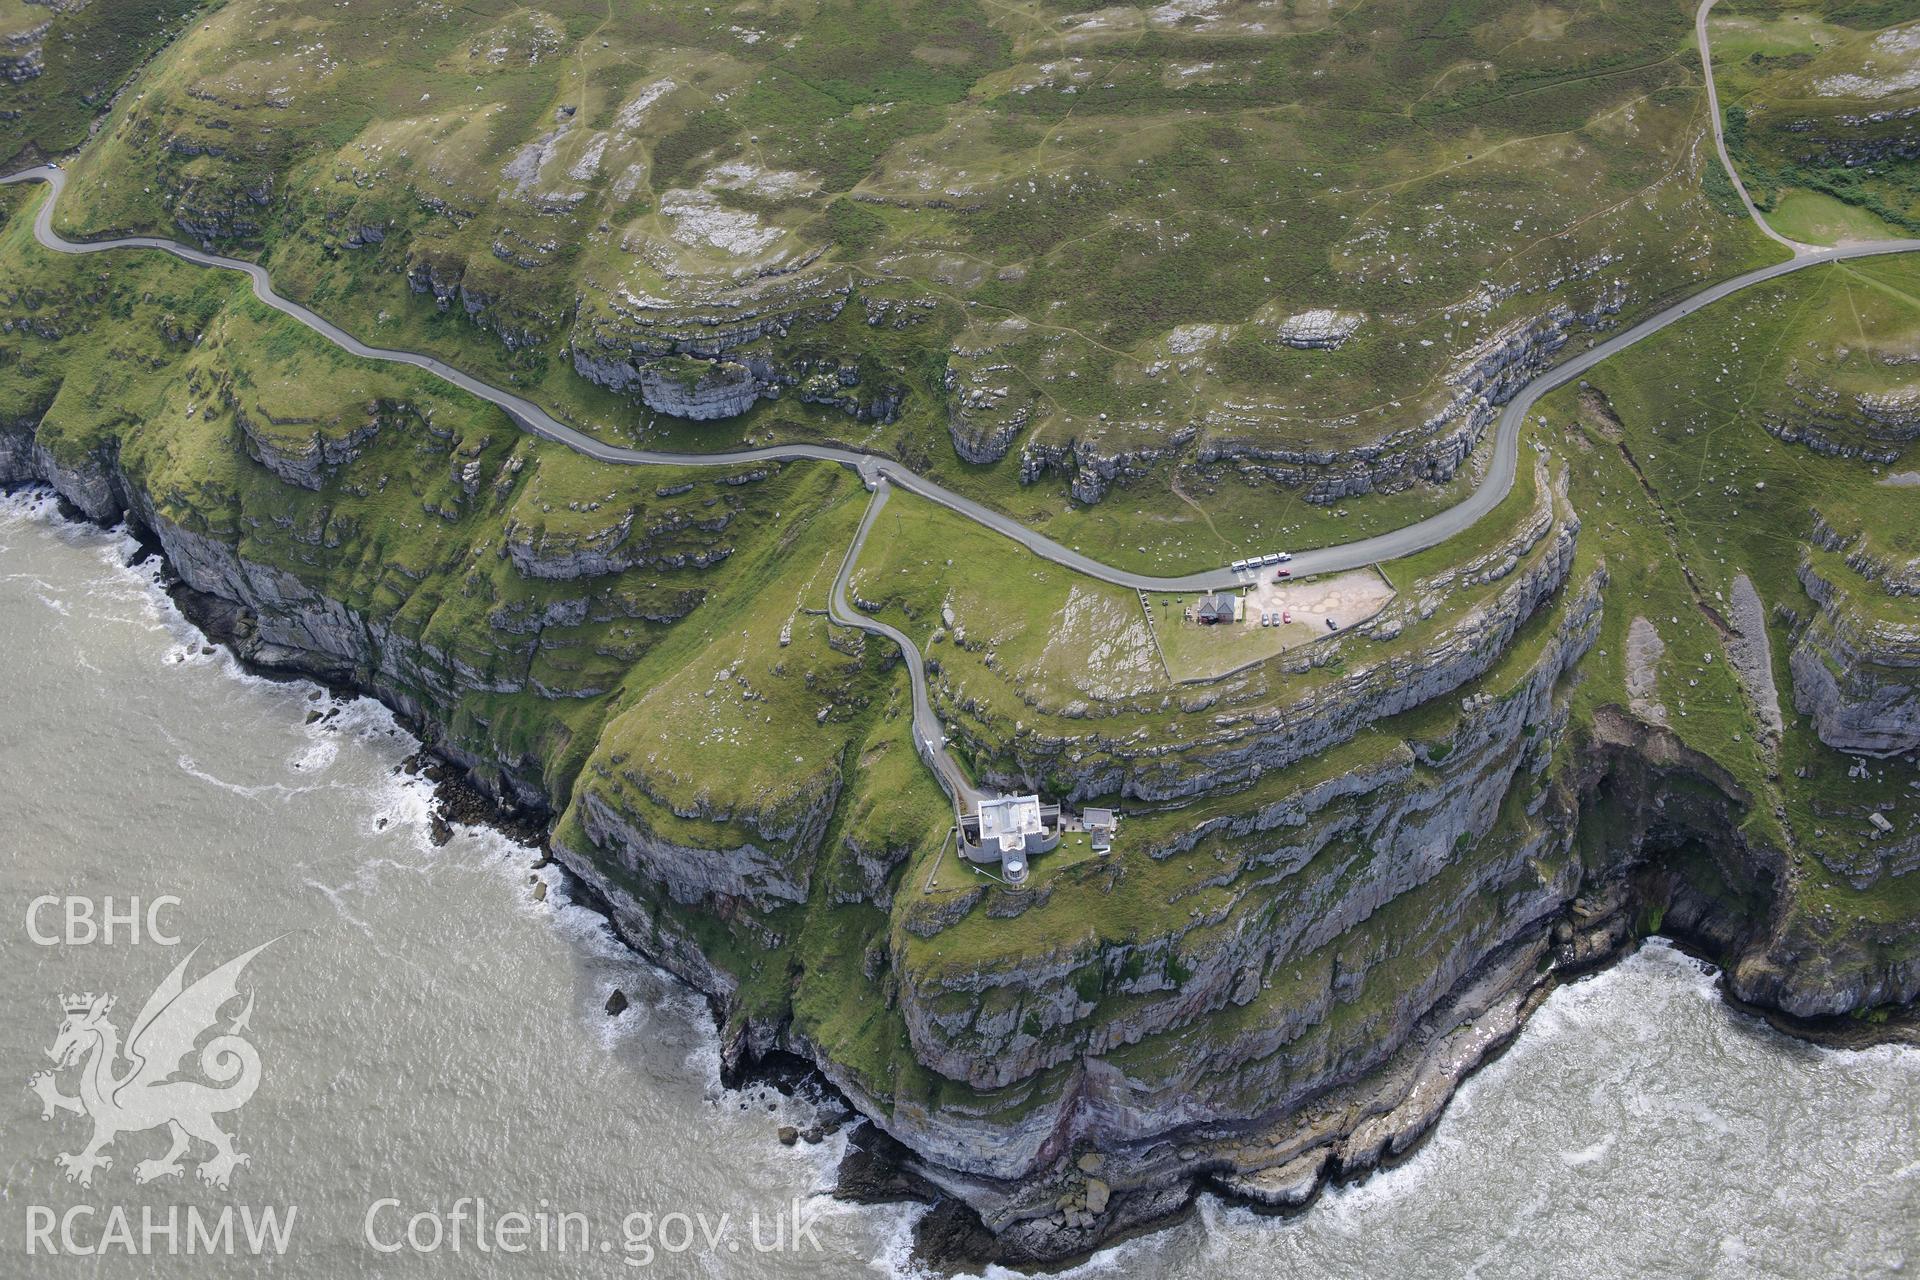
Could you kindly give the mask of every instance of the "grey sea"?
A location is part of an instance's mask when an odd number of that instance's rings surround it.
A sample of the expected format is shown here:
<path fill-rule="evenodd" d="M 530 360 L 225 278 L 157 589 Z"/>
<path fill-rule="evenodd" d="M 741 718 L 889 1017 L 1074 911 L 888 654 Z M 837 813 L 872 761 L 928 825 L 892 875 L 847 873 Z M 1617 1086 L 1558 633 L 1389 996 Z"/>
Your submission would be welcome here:
<path fill-rule="evenodd" d="M 429 839 L 430 792 L 400 767 L 417 746 L 379 705 L 247 674 L 182 620 L 123 535 L 63 521 L 48 494 L 26 491 L 0 501 L 0 959 L 0 1276 L 352 1278 L 499 1276 L 847 1277 L 909 1275 L 914 1207 L 847 1207 L 826 1194 L 848 1133 L 786 1147 L 775 1133 L 817 1119 L 812 1101 L 719 1084 L 717 1044 L 704 1002 L 623 949 L 556 871 L 494 833 L 462 829 L 440 847 Z M 1508 1052 L 1468 1083 L 1417 1155 L 1363 1183 L 1331 1189 L 1305 1214 L 1277 1219 L 1204 1198 L 1182 1224 L 1102 1253 L 1070 1274 L 1166 1277 L 1888 1276 L 1920 1269 L 1920 1052 L 1890 1048 L 1835 1053 L 1790 1040 L 1724 1006 L 1705 967 L 1656 941 L 1618 968 L 1555 993 Z M 217 1024 L 258 1054 L 253 1097 L 216 1117 L 240 1156 L 222 1189 L 198 1176 L 212 1149 L 196 1141 L 170 1171 L 166 1107 L 82 1089 L 95 1057 L 54 1063 L 68 997 L 113 995 L 102 1017 L 123 1038 L 179 969 L 178 1019 L 192 1017 L 192 983 L 258 946 Z M 99 1112 L 154 1124 L 115 1135 L 86 1186 L 66 1177 Z M 605 1011 L 615 988 L 632 1001 L 617 1017 Z"/>

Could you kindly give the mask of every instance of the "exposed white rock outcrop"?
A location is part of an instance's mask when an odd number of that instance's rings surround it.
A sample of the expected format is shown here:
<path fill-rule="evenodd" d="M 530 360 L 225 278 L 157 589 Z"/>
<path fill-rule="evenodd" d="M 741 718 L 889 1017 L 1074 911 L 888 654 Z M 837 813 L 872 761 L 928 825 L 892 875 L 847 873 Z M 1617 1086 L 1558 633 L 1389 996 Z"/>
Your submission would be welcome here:
<path fill-rule="evenodd" d="M 1276 329 L 1276 336 L 1285 345 L 1301 349 L 1337 349 L 1358 330 L 1364 319 L 1360 313 L 1321 308 L 1307 311 L 1289 317 Z"/>

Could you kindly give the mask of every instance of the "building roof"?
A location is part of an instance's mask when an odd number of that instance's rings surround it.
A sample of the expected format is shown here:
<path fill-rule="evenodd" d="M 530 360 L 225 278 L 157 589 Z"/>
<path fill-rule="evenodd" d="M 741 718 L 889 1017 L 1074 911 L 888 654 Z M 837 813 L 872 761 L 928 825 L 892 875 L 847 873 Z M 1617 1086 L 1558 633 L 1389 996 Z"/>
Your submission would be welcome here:
<path fill-rule="evenodd" d="M 1089 829 L 1100 828 L 1114 828 L 1117 824 L 1117 816 L 1114 810 L 1103 808 L 1094 808 L 1090 807 L 1083 810 L 1083 825 Z"/>
<path fill-rule="evenodd" d="M 1211 593 L 1202 596 L 1198 601 L 1197 610 L 1201 615 L 1232 618 L 1236 611 L 1236 598 L 1228 593 Z"/>
<path fill-rule="evenodd" d="M 979 842 L 983 847 L 996 843 L 1003 855 L 1024 852 L 1027 837 L 1044 833 L 1041 805 L 1037 795 L 1005 796 L 981 802 L 978 810 Z"/>

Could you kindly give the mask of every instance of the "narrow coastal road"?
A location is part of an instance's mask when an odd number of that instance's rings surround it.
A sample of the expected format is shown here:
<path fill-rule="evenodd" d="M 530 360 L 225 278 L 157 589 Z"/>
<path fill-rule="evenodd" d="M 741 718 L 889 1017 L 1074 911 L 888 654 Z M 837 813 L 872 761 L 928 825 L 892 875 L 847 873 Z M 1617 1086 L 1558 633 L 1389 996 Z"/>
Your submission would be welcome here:
<path fill-rule="evenodd" d="M 1748 192 L 1731 159 L 1725 142 L 1722 118 L 1712 66 L 1708 30 L 1709 12 L 1718 0 L 1702 0 L 1696 14 L 1696 36 L 1703 68 L 1712 133 L 1719 160 L 1750 217 L 1764 235 L 1786 247 L 1797 256 L 1819 253 L 1818 247 L 1793 240 L 1776 231 L 1765 219 Z"/>
<path fill-rule="evenodd" d="M 0 184 L 39 180 L 52 187 L 34 222 L 35 237 L 44 248 L 66 254 L 88 254 L 133 249 L 157 249 L 196 264 L 247 274 L 257 298 L 356 356 L 418 367 L 506 411 L 523 430 L 605 463 L 620 465 L 725 466 L 772 461 L 821 460 L 853 467 L 870 486 L 884 479 L 899 489 L 924 497 L 1017 542 L 1043 558 L 1098 579 L 1134 590 L 1184 592 L 1233 587 L 1249 577 L 1228 567 L 1171 576 L 1143 574 L 1106 565 L 916 473 L 890 458 L 842 446 L 797 443 L 703 453 L 643 450 L 606 443 L 559 421 L 529 399 L 491 385 L 430 355 L 368 345 L 310 309 L 275 292 L 266 268 L 157 236 L 134 236 L 87 242 L 67 241 L 52 230 L 52 216 L 67 174 L 51 165 L 0 178 Z M 1517 439 L 1527 412 L 1540 397 L 1691 313 L 1753 286 L 1806 268 L 1847 259 L 1920 250 L 1920 240 L 1891 240 L 1808 250 L 1795 257 L 1715 284 L 1535 377 L 1505 406 L 1497 421 L 1491 466 L 1479 486 L 1455 506 L 1417 523 L 1366 539 L 1297 553 L 1291 565 L 1296 576 L 1341 571 L 1403 556 L 1438 544 L 1468 528 L 1498 505 L 1511 488 L 1517 469 Z"/>
<path fill-rule="evenodd" d="M 977 802 L 980 795 L 965 772 L 947 750 L 944 729 L 930 704 L 923 656 L 911 639 L 899 630 L 851 607 L 846 595 L 847 584 L 870 532 L 889 495 L 889 483 L 884 477 L 873 482 L 873 495 L 829 594 L 829 615 L 835 622 L 884 637 L 900 647 L 909 669 L 913 708 L 912 725 L 915 747 L 953 800 L 964 809 Z"/>
<path fill-rule="evenodd" d="M 830 445 L 794 444 L 706 453 L 651 451 L 608 444 L 557 420 L 539 406 L 425 354 L 370 346 L 306 307 L 276 293 L 266 268 L 159 237 L 137 236 L 73 243 L 53 232 L 52 217 L 67 175 L 56 166 L 48 165 L 0 178 L 0 184 L 40 180 L 51 187 L 34 220 L 34 236 L 45 249 L 68 254 L 88 254 L 136 248 L 157 249 L 196 264 L 247 274 L 256 297 L 356 356 L 416 366 L 502 409 L 525 431 L 606 463 L 620 465 L 731 466 L 762 461 L 821 460 L 854 467 L 873 495 L 828 597 L 831 620 L 889 639 L 900 648 L 909 667 L 915 748 L 956 804 L 966 807 L 980 794 L 947 748 L 943 727 L 931 707 L 922 653 L 902 631 L 851 608 L 845 590 L 865 541 L 893 486 L 924 497 L 1016 541 L 1041 557 L 1104 581 L 1136 590 L 1181 592 L 1232 587 L 1250 577 L 1229 567 L 1177 576 L 1144 575 L 1110 567 L 877 454 Z M 1768 226 L 1741 181 L 1726 150 L 1708 46 L 1707 16 L 1715 0 L 1702 0 L 1696 22 L 1716 150 L 1747 211 L 1764 233 L 1792 251 L 1794 257 L 1708 287 L 1535 377 L 1504 406 L 1496 422 L 1492 462 L 1481 482 L 1465 499 L 1439 514 L 1383 535 L 1295 554 L 1291 567 L 1297 576 L 1341 571 L 1407 555 L 1436 545 L 1472 526 L 1508 495 L 1517 472 L 1517 441 L 1527 413 L 1541 397 L 1691 313 L 1753 286 L 1809 267 L 1848 259 L 1920 250 L 1920 239 L 1871 242 L 1821 249 L 1788 240 Z"/>

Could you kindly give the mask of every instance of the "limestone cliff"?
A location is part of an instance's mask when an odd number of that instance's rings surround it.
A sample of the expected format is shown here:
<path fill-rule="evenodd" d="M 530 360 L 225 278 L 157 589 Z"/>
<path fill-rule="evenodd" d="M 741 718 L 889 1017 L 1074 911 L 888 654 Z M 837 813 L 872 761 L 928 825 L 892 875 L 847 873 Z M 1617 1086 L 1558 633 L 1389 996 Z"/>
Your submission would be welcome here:
<path fill-rule="evenodd" d="M 1836 585 L 1837 567 L 1824 572 L 1809 558 L 1800 566 L 1800 579 L 1817 608 L 1791 653 L 1796 707 L 1813 718 L 1821 739 L 1837 749 L 1880 755 L 1910 752 L 1920 747 L 1920 624 L 1876 615 L 1869 579 L 1853 594 Z"/>
<path fill-rule="evenodd" d="M 489 790 L 554 821 L 553 854 L 605 905 L 621 935 L 713 1000 L 733 1069 L 780 1049 L 805 1055 L 902 1147 L 901 1161 L 951 1198 L 928 1222 L 975 1256 L 1019 1263 L 1067 1258 L 1176 1211 L 1203 1188 L 1280 1206 L 1303 1203 L 1325 1177 L 1361 1171 L 1416 1141 L 1464 1074 L 1506 1040 L 1560 977 L 1603 962 L 1657 926 L 1712 951 L 1738 998 L 1808 1019 L 1909 1003 L 1920 993 L 1920 939 L 1908 917 L 1837 919 L 1815 900 L 1745 784 L 1674 733 L 1612 704 L 1575 714 L 1607 618 L 1608 565 L 1584 547 L 1565 472 L 1533 466 L 1533 502 L 1473 555 L 1412 578 L 1386 609 L 1336 638 L 1183 693 L 1177 717 L 1156 694 L 1115 691 L 1100 709 L 1075 708 L 1037 681 L 1005 704 L 968 685 L 957 661 L 937 671 L 935 691 L 983 780 L 1128 805 L 1125 853 L 1063 866 L 1034 890 L 941 882 L 916 853 L 939 836 L 875 816 L 889 749 L 926 785 L 892 728 L 902 714 L 880 656 L 791 605 L 843 551 L 846 531 L 764 533 L 770 487 L 817 517 L 850 480 L 797 466 L 658 484 L 652 475 L 560 503 L 538 447 L 429 403 L 387 398 L 296 422 L 237 396 L 196 395 L 192 428 L 222 441 L 226 488 L 189 490 L 146 438 L 108 433 L 81 447 L 55 414 L 0 429 L 0 482 L 45 481 L 93 520 L 125 519 L 155 540 L 186 587 L 222 609 L 237 648 L 254 661 L 366 689 L 396 707 Z M 1814 545 L 1801 575 L 1818 612 L 1799 625 L 1791 662 L 1796 692 L 1828 740 L 1889 752 L 1912 750 L 1912 636 L 1833 584 L 1843 553 Z M 742 641 L 717 670 L 697 645 L 626 691 L 634 661 L 737 571 L 755 583 L 719 630 Z M 740 725 L 799 745 L 756 785 L 691 772 L 659 743 L 725 739 Z M 389 490 L 428 545 L 372 565 L 371 591 L 341 573 L 386 526 L 363 521 Z M 1840 868 L 1860 884 L 1913 871 L 1905 844 Z M 746 769 L 768 749 L 718 756 Z M 791 733 L 810 719 L 825 747 Z M 677 735 L 653 722 L 687 713 Z"/>
<path fill-rule="evenodd" d="M 1862 258 L 1753 286 L 1590 370 L 1592 404 L 1556 391 L 1529 412 L 1514 495 L 1445 543 L 1383 566 L 1367 614 L 1259 633 L 1196 676 L 1162 647 L 1179 604 L 1078 576 L 946 511 L 890 516 L 862 552 L 861 608 L 925 642 L 932 712 L 976 781 L 1124 811 L 1114 849 L 1064 842 L 1016 890 L 951 857 L 952 808 L 920 760 L 912 690 L 892 647 L 823 613 L 866 499 L 852 470 L 822 463 L 660 469 L 593 462 L 412 368 L 355 359 L 251 298 L 240 281 L 145 252 L 70 259 L 37 248 L 26 222 L 37 193 L 0 194 L 0 483 L 47 483 L 91 520 L 124 520 L 163 553 L 190 608 L 251 662 L 369 692 L 532 825 L 625 940 L 708 996 L 731 1074 L 783 1050 L 803 1055 L 856 1103 L 938 1204 L 923 1226 L 968 1261 L 1058 1262 L 1173 1214 L 1204 1189 L 1284 1208 L 1410 1147 L 1464 1075 L 1512 1036 L 1553 985 L 1666 931 L 1721 960 L 1729 994 L 1779 1015 L 1877 1027 L 1920 995 L 1919 632 L 1910 494 L 1919 425 L 1911 278 Z M 1686 11 L 1548 21 L 1518 2 L 1435 25 L 1417 0 L 1385 5 L 1338 40 L 1180 4 L 1128 16 L 1137 40 L 969 0 L 839 6 L 803 31 L 694 5 L 583 17 L 436 5 L 430 46 L 369 29 L 362 6 L 308 6 L 292 18 L 241 0 L 194 17 L 74 155 L 56 224 L 78 238 L 134 230 L 220 246 L 368 343 L 429 351 L 604 441 L 678 448 L 837 439 L 899 462 L 1099 555 L 1173 571 L 1423 515 L 1471 477 L 1501 406 L 1570 349 L 1770 260 L 1777 248 L 1719 191 Z M 1808 129 L 1807 151 L 1863 169 L 1908 158 L 1906 116 Z M 64 77 L 59 30 L 31 21 L 0 46 L 0 76 L 36 94 Z M 1315 507 L 1382 494 L 1345 527 Z M 1138 511 L 1075 512 L 1135 485 Z M 1146 547 L 1164 518 L 1181 551 Z"/>

